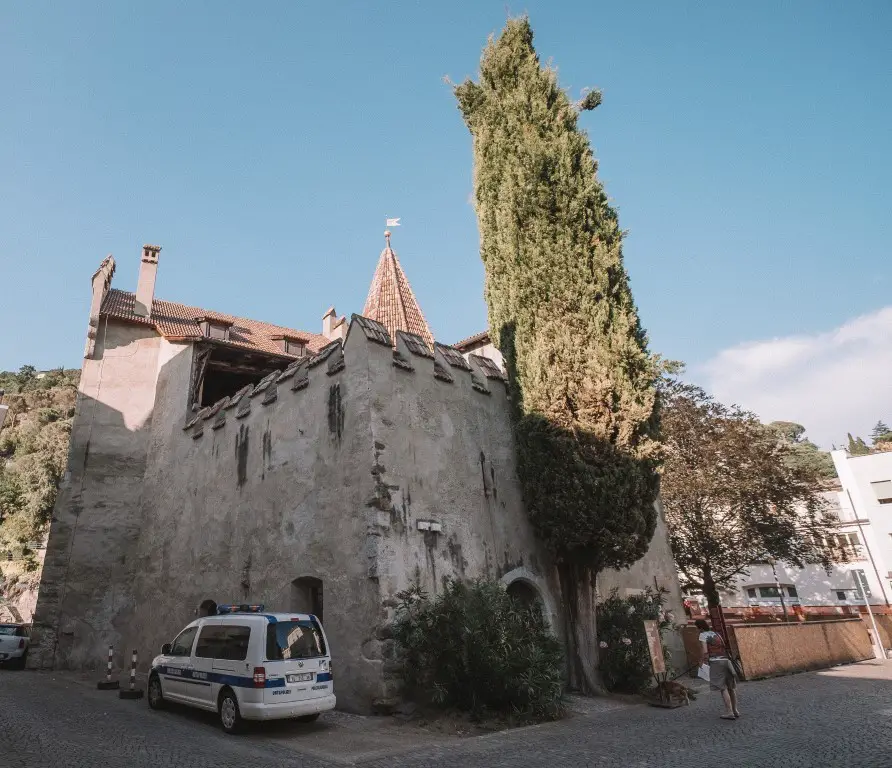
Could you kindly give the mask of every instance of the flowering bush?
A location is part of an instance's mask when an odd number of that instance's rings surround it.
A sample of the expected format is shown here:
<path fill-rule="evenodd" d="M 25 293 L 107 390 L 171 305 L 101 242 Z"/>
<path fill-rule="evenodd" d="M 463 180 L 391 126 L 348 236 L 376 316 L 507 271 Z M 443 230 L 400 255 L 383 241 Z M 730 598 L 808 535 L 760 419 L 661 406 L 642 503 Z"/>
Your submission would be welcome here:
<path fill-rule="evenodd" d="M 624 598 L 619 597 L 617 590 L 613 589 L 608 598 L 597 605 L 597 622 L 599 645 L 601 650 L 600 667 L 604 684 L 609 691 L 628 693 L 640 693 L 653 686 L 653 676 L 647 642 L 643 626 L 644 620 L 657 620 L 662 638 L 666 629 L 672 627 L 673 619 L 671 612 L 664 612 L 663 607 L 667 593 L 662 589 L 658 591 L 648 588 L 643 594 Z M 664 646 L 664 654 L 668 662 L 668 654 Z"/>
<path fill-rule="evenodd" d="M 562 716 L 565 664 L 562 646 L 550 630 L 540 610 L 523 605 L 507 594 L 503 586 L 494 582 L 478 581 L 469 584 L 454 580 L 448 582 L 439 595 L 430 599 L 416 587 L 399 594 L 400 602 L 394 624 L 394 634 L 404 666 L 403 677 L 410 695 L 440 706 L 453 707 L 479 715 L 489 712 L 502 713 L 528 720 L 551 720 Z"/>

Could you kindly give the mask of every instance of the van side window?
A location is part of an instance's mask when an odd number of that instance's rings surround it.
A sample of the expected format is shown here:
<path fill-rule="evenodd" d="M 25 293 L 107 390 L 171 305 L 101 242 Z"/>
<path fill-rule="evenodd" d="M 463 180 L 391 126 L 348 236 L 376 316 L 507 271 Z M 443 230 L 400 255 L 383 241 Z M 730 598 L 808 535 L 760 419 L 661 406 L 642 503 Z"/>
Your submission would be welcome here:
<path fill-rule="evenodd" d="M 170 655 L 175 656 L 188 656 L 190 655 L 194 639 L 198 628 L 196 627 L 190 627 L 181 632 L 172 644 Z"/>
<path fill-rule="evenodd" d="M 226 660 L 243 660 L 247 658 L 250 635 L 250 627 L 244 626 L 230 626 L 210 625 L 202 628 L 196 646 L 195 653 L 196 657 Z"/>

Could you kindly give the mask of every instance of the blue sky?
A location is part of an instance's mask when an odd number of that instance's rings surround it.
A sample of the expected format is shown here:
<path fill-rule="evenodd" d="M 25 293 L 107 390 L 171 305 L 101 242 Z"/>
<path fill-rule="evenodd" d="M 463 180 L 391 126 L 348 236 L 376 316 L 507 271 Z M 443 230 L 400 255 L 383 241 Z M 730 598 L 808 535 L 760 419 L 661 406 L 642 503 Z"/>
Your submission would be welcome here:
<path fill-rule="evenodd" d="M 133 290 L 142 242 L 163 245 L 156 296 L 315 331 L 330 303 L 342 313 L 360 312 L 383 240 L 384 216 L 403 218 L 392 240 L 437 339 L 452 342 L 486 327 L 476 222 L 471 204 L 471 142 L 444 77 L 457 81 L 475 75 L 485 37 L 505 24 L 506 2 L 356 3 L 20 3 L 0 2 L 0 286 L 0 369 L 79 365 L 87 317 L 90 274 L 109 251 L 119 263 L 115 286 Z M 815 339 L 892 304 L 892 194 L 888 180 L 892 175 L 892 5 L 885 3 L 623 3 L 575 2 L 508 4 L 511 13 L 529 12 L 540 55 L 557 66 L 562 84 L 575 95 L 586 85 L 604 89 L 604 104 L 582 118 L 601 164 L 601 176 L 629 234 L 624 251 L 634 293 L 654 350 L 685 362 L 708 383 L 716 360 L 729 349 L 791 337 Z M 871 404 L 884 419 L 892 420 L 892 402 Z"/>

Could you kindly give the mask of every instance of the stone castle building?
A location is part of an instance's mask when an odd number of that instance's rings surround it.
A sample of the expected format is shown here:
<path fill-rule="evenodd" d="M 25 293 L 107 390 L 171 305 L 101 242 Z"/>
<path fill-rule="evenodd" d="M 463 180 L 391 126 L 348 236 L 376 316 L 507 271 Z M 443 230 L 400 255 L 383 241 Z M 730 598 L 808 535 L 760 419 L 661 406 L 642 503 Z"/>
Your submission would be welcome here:
<path fill-rule="evenodd" d="M 528 524 L 516 475 L 505 379 L 498 354 L 482 335 L 465 343 L 466 353 L 434 339 L 389 240 L 376 268 L 363 313 L 348 320 L 331 309 L 322 317 L 322 333 L 299 331 L 154 298 L 160 247 L 144 246 L 136 294 L 112 288 L 115 261 L 108 256 L 93 276 L 89 326 L 67 469 L 54 511 L 34 620 L 35 638 L 29 665 L 45 668 L 96 669 L 104 665 L 109 643 L 122 655 L 138 648 L 143 667 L 187 622 L 221 602 L 262 602 L 271 610 L 311 612 L 321 616 L 332 646 L 340 706 L 364 712 L 392 699 L 398 690 L 390 625 L 397 594 L 414 583 L 435 594 L 446 577 L 499 579 L 520 598 L 539 601 L 558 636 L 563 632 L 562 599 L 553 563 Z M 680 617 L 682 604 L 662 517 L 648 555 L 628 570 L 601 574 L 599 591 L 665 586 Z"/>

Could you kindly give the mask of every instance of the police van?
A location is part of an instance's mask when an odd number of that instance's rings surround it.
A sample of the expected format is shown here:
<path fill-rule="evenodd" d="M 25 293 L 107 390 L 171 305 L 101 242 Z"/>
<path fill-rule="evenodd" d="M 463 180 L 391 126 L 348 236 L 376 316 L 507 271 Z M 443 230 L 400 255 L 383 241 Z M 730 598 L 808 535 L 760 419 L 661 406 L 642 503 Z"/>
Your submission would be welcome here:
<path fill-rule="evenodd" d="M 244 721 L 292 718 L 312 722 L 323 712 L 336 706 L 330 651 L 322 625 L 314 615 L 290 613 L 264 613 L 264 605 L 224 605 L 218 607 L 218 615 L 197 619 L 184 628 L 153 660 L 148 683 L 148 704 L 153 709 L 162 708 L 166 702 L 175 702 L 219 713 L 223 730 L 229 733 L 237 732 Z"/>

